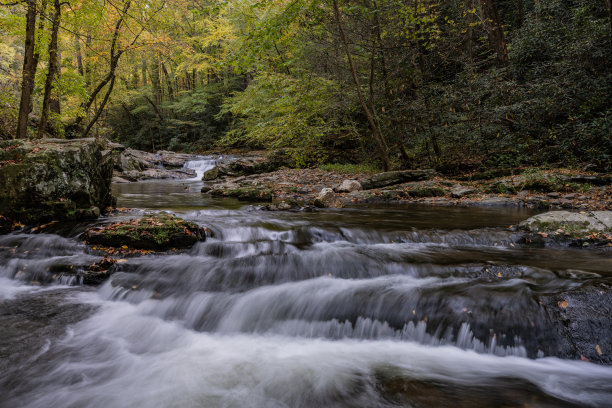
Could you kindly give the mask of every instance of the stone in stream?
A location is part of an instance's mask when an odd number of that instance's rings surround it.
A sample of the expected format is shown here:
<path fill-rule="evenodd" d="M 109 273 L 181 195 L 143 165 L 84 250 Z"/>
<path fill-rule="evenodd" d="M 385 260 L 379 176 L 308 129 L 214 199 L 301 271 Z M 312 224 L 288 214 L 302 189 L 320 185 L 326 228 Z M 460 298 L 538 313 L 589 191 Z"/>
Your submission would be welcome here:
<path fill-rule="evenodd" d="M 314 201 L 314 206 L 321 208 L 340 208 L 344 206 L 343 202 L 339 199 L 331 188 L 323 188 L 317 196 Z"/>
<path fill-rule="evenodd" d="M 365 190 L 384 187 L 408 182 L 417 181 L 428 180 L 436 176 L 435 170 L 431 169 L 424 169 L 422 170 L 412 170 L 392 171 L 375 174 L 368 179 L 362 182 L 362 186 Z"/>
<path fill-rule="evenodd" d="M 214 180 L 218 178 L 220 173 L 218 168 L 220 167 L 216 166 L 211 169 L 210 169 L 203 173 L 202 180 L 203 181 L 209 181 Z"/>
<path fill-rule="evenodd" d="M 534 246 L 544 246 L 548 244 L 563 244 L 572 246 L 587 247 L 592 245 L 597 246 L 608 246 L 612 241 L 612 211 L 575 212 L 563 211 L 550 211 L 530 218 L 520 223 L 518 228 L 526 232 L 518 242 Z"/>
<path fill-rule="evenodd" d="M 475 188 L 459 185 L 457 185 L 451 189 L 450 196 L 453 198 L 463 198 L 463 197 L 477 193 L 477 191 Z"/>
<path fill-rule="evenodd" d="M 240 186 L 236 184 L 218 184 L 214 186 L 207 192 L 213 196 L 231 197 L 243 201 L 257 202 L 272 201 L 273 193 L 272 189 L 266 186 Z"/>
<path fill-rule="evenodd" d="M 28 225 L 37 224 L 53 220 L 96 218 L 101 211 L 115 203 L 110 190 L 113 166 L 112 157 L 104 142 L 93 139 L 41 139 L 39 140 L 20 140 L 0 141 L 0 214 Z"/>
<path fill-rule="evenodd" d="M 291 167 L 296 163 L 292 163 L 289 156 L 280 151 L 274 151 L 265 156 L 243 157 L 236 159 L 232 159 L 218 164 L 213 168 L 203 174 L 202 181 L 210 181 L 225 177 L 235 177 L 251 175 L 272 172 L 283 167 Z"/>
<path fill-rule="evenodd" d="M 358 182 L 360 181 L 354 180 L 348 180 L 348 179 L 343 181 L 340 185 L 333 187 L 333 190 L 338 193 L 348 193 L 362 190 L 363 189 L 361 183 Z"/>
<path fill-rule="evenodd" d="M 159 214 L 117 223 L 94 227 L 86 231 L 84 238 L 86 243 L 119 248 L 124 246 L 131 249 L 147 249 L 160 251 L 174 249 L 182 249 L 191 247 L 197 242 L 206 240 L 206 229 L 196 224 L 168 214 Z"/>
<path fill-rule="evenodd" d="M 612 364 L 612 291 L 609 285 L 603 284 L 586 285 L 575 290 L 551 295 L 544 295 L 539 298 L 540 303 L 559 326 L 563 335 L 568 339 L 570 346 L 569 355 L 562 355 L 561 357 L 580 359 L 602 364 Z"/>

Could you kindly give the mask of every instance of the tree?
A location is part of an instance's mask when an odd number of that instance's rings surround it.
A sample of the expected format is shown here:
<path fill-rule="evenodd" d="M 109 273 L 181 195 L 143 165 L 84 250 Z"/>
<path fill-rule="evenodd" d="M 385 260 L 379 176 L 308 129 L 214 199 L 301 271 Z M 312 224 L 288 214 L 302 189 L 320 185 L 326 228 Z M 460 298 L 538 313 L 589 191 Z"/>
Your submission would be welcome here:
<path fill-rule="evenodd" d="M 337 0 L 333 0 L 332 4 L 335 18 L 347 58 L 351 75 L 353 79 L 358 97 L 363 111 L 366 116 L 378 149 L 378 154 L 383 166 L 383 170 L 387 171 L 391 168 L 391 164 L 389 158 L 387 145 L 385 139 L 380 130 L 380 127 L 373 113 L 368 107 L 362 91 L 359 79 L 351 54 L 347 36 L 342 23 L 340 12 Z"/>
<path fill-rule="evenodd" d="M 38 138 L 43 137 L 45 131 L 46 131 L 51 100 L 52 100 L 53 83 L 58 67 L 58 34 L 61 16 L 61 5 L 59 0 L 54 0 L 54 14 L 52 22 L 52 32 L 48 50 L 49 58 L 48 70 L 45 83 L 43 101 L 41 117 L 38 132 Z"/>
<path fill-rule="evenodd" d="M 37 5 L 36 0 L 25 0 L 27 6 L 26 15 L 26 23 L 25 46 L 22 76 L 21 96 L 16 134 L 16 138 L 27 138 L 27 133 L 28 117 L 32 108 L 32 104 L 31 100 L 36 70 L 36 62 L 34 57 L 35 41 L 36 21 Z"/>

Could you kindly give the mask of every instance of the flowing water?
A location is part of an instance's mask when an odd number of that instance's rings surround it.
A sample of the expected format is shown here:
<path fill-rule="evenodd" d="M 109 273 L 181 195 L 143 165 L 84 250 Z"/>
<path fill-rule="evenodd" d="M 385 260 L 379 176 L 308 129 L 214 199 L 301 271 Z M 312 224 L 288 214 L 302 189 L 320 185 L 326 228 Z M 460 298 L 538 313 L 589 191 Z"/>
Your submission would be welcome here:
<path fill-rule="evenodd" d="M 46 233 L 0 235 L 0 407 L 421 407 L 516 407 L 609 406 L 612 399 L 612 367 L 562 358 L 563 345 L 554 323 L 537 299 L 611 278 L 612 260 L 603 253 L 565 249 L 524 249 L 511 244 L 516 237 L 506 228 L 531 215 L 528 211 L 504 208 L 390 207 L 295 212 L 266 212 L 226 199 L 214 199 L 201 195 L 199 181 L 128 183 L 114 186 L 119 206 L 137 208 L 137 212 L 166 210 L 210 228 L 215 236 L 183 253 L 128 258 L 106 284 L 96 288 L 80 285 L 77 278 L 58 278 L 58 271 L 90 264 L 100 258 L 78 240 L 86 224 L 53 225 Z M 101 220 L 106 223 L 133 216 L 122 214 Z"/>

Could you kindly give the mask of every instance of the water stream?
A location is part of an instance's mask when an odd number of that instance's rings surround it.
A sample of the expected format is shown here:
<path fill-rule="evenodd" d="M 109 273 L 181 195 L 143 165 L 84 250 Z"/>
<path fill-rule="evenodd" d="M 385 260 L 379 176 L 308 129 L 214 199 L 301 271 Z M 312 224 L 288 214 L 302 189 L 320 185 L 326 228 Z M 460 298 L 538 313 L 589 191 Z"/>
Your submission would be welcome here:
<path fill-rule="evenodd" d="M 214 199 L 200 194 L 201 181 L 138 182 L 113 186 L 120 206 L 147 211 L 167 210 L 212 229 L 214 237 L 184 253 L 129 258 L 107 282 L 97 289 L 81 285 L 73 278 L 53 279 L 54 272 L 68 265 L 88 264 L 99 258 L 77 239 L 87 225 L 54 225 L 45 234 L 13 234 L 0 237 L 0 407 L 424 407 L 509 407 L 610 406 L 612 391 L 612 367 L 563 358 L 559 333 L 537 298 L 612 278 L 612 258 L 601 253 L 568 249 L 529 249 L 513 246 L 514 235 L 507 227 L 531 215 L 530 211 L 504 208 L 410 207 L 354 208 L 308 212 L 265 212 L 229 199 Z M 108 222 L 134 215 L 119 214 L 99 221 Z M 206 166 L 190 164 L 199 171 Z"/>

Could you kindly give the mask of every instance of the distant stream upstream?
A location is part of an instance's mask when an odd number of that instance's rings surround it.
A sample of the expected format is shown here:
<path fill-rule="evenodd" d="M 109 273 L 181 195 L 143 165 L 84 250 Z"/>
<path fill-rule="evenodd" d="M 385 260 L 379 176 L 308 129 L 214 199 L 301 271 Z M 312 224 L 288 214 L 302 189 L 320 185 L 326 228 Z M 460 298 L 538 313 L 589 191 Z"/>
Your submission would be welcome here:
<path fill-rule="evenodd" d="M 158 211 L 166 210 L 210 228 L 215 236 L 183 253 L 127 258 L 110 280 L 96 288 L 81 285 L 74 279 L 63 278 L 44 285 L 58 265 L 91 263 L 99 259 L 78 238 L 88 225 L 53 225 L 46 233 L 0 235 L 0 407 L 53 407 L 117 407 L 519 407 L 612 406 L 612 367 L 564 358 L 551 318 L 538 303 L 539 296 L 567 291 L 594 280 L 611 280 L 612 268 L 610 253 L 565 249 L 528 249 L 510 245 L 515 237 L 508 228 L 534 213 L 514 208 L 404 207 L 365 207 L 311 212 L 266 212 L 229 199 L 211 198 L 200 193 L 200 180 L 144 182 L 113 186 L 119 206 Z M 97 222 L 109 222 L 134 217 L 138 213 L 109 216 Z"/>

